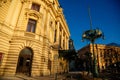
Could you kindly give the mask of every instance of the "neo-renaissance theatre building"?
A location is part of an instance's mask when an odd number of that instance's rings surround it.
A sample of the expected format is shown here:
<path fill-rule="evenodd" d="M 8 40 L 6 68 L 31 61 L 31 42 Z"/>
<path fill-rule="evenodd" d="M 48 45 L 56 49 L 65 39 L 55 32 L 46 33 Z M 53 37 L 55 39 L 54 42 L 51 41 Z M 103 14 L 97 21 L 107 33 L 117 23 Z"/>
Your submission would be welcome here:
<path fill-rule="evenodd" d="M 69 40 L 70 34 L 69 29 L 64 16 L 62 9 L 59 4 L 58 0 L 0 0 L 0 75 L 10 75 L 23 74 L 31 76 L 49 75 L 51 74 L 67 72 L 68 70 L 68 65 L 67 61 L 62 58 L 58 58 L 58 50 L 68 50 L 69 46 Z"/>

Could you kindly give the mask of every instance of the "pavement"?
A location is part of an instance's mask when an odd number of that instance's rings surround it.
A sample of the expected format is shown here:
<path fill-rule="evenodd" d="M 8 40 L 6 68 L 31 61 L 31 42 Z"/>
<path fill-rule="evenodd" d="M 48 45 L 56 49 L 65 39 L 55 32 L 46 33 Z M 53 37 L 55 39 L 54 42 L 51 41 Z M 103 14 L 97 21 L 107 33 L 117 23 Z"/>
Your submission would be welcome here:
<path fill-rule="evenodd" d="M 87 75 L 87 72 L 68 72 L 70 73 L 61 74 L 57 74 L 57 77 L 56 75 L 44 76 L 33 77 L 29 77 L 25 75 L 21 75 L 9 76 L 0 76 L 0 80 L 110 80 L 112 79 L 104 78 L 99 78 L 101 77 L 97 78 L 93 78 L 92 75 L 93 74 Z"/>
<path fill-rule="evenodd" d="M 55 76 L 56 75 L 45 76 L 33 77 L 29 77 L 25 75 L 17 75 L 13 76 L 0 76 L 0 80 L 64 80 L 65 77 L 62 75 L 57 75 L 57 79 Z"/>

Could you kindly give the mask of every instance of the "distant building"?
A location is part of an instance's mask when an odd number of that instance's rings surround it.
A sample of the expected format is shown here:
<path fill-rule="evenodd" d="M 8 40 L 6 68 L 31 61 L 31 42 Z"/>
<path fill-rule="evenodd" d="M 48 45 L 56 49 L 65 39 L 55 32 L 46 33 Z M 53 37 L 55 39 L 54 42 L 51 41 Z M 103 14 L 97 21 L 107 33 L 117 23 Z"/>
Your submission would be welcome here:
<path fill-rule="evenodd" d="M 70 39 L 69 42 L 69 50 L 75 50 L 74 45 L 74 43 L 72 39 Z"/>
<path fill-rule="evenodd" d="M 69 71 L 75 71 L 77 69 L 75 68 L 75 60 L 76 60 L 76 57 L 77 55 L 76 55 L 77 54 L 74 46 L 74 41 L 72 39 L 69 40 L 69 49 L 71 53 L 70 53 L 71 56 L 73 56 L 73 59 L 72 59 L 69 61 Z M 72 52 L 74 52 L 72 53 Z M 72 57 L 71 58 L 72 58 Z"/>
<path fill-rule="evenodd" d="M 98 70 L 101 71 L 108 69 L 108 67 L 110 67 L 112 65 L 118 67 L 120 67 L 120 64 L 116 66 L 116 63 L 120 63 L 120 47 L 113 46 L 109 46 L 100 44 L 94 44 L 94 51 L 97 61 Z M 78 55 L 79 59 L 80 59 L 84 62 L 82 67 L 88 68 L 87 67 L 91 64 L 87 62 L 92 62 L 93 58 L 93 53 L 92 55 L 93 51 L 92 44 L 91 44 L 89 45 L 88 45 L 79 50 L 78 51 Z"/>
<path fill-rule="evenodd" d="M 58 73 L 66 72 L 68 67 L 68 66 L 65 60 L 59 59 L 58 58 L 58 52 L 59 48 L 64 50 L 68 50 L 69 48 L 69 40 L 70 34 L 68 26 L 64 17 L 64 15 L 59 3 L 58 0 L 1 0 L 0 3 L 0 75 L 13 75 L 21 73 L 26 75 L 33 76 L 48 75 Z"/>

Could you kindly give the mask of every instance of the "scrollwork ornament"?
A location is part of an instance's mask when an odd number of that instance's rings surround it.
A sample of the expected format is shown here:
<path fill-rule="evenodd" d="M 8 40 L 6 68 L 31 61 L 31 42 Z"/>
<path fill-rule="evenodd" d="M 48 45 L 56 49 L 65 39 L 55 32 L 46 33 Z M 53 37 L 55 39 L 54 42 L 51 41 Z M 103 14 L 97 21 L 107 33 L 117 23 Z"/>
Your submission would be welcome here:
<path fill-rule="evenodd" d="M 9 0 L 0 0 L 0 7 L 8 1 Z"/>

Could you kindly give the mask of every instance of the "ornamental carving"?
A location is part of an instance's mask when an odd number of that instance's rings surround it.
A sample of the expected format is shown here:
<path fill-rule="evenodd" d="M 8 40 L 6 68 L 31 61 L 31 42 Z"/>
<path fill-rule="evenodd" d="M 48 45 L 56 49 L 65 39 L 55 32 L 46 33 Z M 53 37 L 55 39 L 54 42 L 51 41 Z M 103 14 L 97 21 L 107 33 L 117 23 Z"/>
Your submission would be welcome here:
<path fill-rule="evenodd" d="M 0 0 L 0 7 L 4 4 L 8 2 L 6 1 L 12 1 L 10 0 Z"/>
<path fill-rule="evenodd" d="M 5 3 L 9 0 L 0 0 L 0 3 Z"/>
<path fill-rule="evenodd" d="M 26 9 L 26 13 L 25 13 L 27 20 L 29 17 L 33 17 L 37 19 L 38 21 L 41 17 L 42 19 L 42 14 L 41 13 L 34 10 L 28 9 Z"/>
<path fill-rule="evenodd" d="M 21 0 L 22 3 L 29 2 L 31 1 L 29 0 Z"/>

